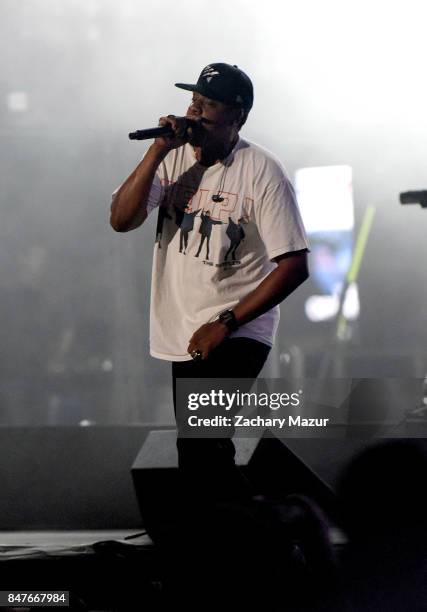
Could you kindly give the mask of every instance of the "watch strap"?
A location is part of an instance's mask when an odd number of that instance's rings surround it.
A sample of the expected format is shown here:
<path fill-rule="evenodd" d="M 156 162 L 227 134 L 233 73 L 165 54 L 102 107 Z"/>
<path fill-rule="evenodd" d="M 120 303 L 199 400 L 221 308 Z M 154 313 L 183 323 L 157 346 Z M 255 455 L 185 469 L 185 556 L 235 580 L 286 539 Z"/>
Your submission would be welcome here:
<path fill-rule="evenodd" d="M 236 331 L 239 327 L 235 316 L 233 311 L 228 309 L 219 314 L 218 320 L 227 326 L 228 329 L 232 332 Z"/>

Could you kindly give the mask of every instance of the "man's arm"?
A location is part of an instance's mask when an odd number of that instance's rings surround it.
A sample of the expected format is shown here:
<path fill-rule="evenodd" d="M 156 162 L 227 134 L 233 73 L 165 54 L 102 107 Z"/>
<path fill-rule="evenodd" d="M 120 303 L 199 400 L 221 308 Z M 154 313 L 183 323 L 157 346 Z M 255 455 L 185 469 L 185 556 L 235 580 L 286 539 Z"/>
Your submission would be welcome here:
<path fill-rule="evenodd" d="M 233 311 L 239 326 L 247 323 L 266 312 L 281 302 L 309 277 L 306 250 L 287 253 L 273 259 L 278 265 L 253 291 L 246 296 L 234 307 Z M 230 333 L 226 325 L 218 320 L 201 326 L 191 338 L 188 349 L 189 354 L 195 349 L 200 350 L 205 359 L 210 351 L 223 341 Z"/>
<path fill-rule="evenodd" d="M 157 148 L 154 143 L 148 150 L 142 161 L 138 165 L 121 186 L 114 198 L 111 208 L 110 224 L 115 231 L 120 232 L 126 232 L 135 229 L 141 225 L 147 217 L 147 207 L 148 197 L 150 192 L 157 168 L 163 160 L 166 154 L 164 150 Z"/>
<path fill-rule="evenodd" d="M 173 137 L 160 137 L 155 140 L 146 153 L 142 160 L 121 186 L 114 198 L 111 208 L 110 224 L 116 232 L 125 232 L 135 229 L 141 225 L 147 217 L 147 202 L 157 169 L 169 151 L 184 144 L 183 134 L 185 125 L 182 118 L 176 118 L 172 116 L 160 118 L 159 125 L 171 125 L 175 133 Z"/>
<path fill-rule="evenodd" d="M 240 326 L 250 321 L 266 312 L 281 302 L 287 297 L 301 284 L 307 279 L 309 275 L 307 259 L 307 250 L 285 253 L 273 259 L 278 265 L 260 284 L 260 285 L 237 304 L 233 310 L 238 324 Z"/>

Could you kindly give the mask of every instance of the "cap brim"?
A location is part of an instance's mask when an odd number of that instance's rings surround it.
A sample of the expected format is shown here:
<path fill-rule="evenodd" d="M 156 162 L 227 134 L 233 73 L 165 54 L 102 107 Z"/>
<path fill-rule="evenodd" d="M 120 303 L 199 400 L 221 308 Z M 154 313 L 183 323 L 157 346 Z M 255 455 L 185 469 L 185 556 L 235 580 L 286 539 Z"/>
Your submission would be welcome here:
<path fill-rule="evenodd" d="M 175 86 L 182 89 L 189 91 L 198 91 L 198 85 L 196 84 L 189 84 L 179 83 L 175 83 Z"/>
<path fill-rule="evenodd" d="M 210 99 L 219 101 L 227 105 L 234 106 L 232 101 L 228 100 L 223 97 L 218 95 L 216 92 L 212 92 L 207 86 L 203 86 L 203 84 L 193 84 L 175 83 L 175 86 L 182 89 L 193 92 L 196 92 Z M 243 109 L 245 107 L 242 105 Z"/>

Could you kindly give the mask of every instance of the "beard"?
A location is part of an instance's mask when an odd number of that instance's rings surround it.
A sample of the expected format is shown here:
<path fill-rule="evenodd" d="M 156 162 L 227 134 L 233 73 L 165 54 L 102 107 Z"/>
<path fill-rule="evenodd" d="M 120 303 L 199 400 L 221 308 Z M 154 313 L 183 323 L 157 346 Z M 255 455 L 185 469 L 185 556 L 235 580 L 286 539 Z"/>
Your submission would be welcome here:
<path fill-rule="evenodd" d="M 203 126 L 200 122 L 190 121 L 186 133 L 187 141 L 190 145 L 199 147 L 204 146 L 209 138 L 209 133 Z"/>

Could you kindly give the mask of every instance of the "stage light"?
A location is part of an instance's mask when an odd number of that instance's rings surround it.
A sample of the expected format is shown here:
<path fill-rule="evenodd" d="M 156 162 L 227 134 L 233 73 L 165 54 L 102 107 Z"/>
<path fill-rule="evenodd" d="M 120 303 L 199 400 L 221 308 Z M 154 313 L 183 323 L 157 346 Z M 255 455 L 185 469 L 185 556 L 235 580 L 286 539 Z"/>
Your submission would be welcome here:
<path fill-rule="evenodd" d="M 10 112 L 24 112 L 28 111 L 29 105 L 27 92 L 23 91 L 12 91 L 7 94 L 7 107 Z"/>

